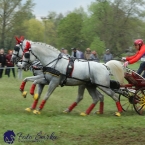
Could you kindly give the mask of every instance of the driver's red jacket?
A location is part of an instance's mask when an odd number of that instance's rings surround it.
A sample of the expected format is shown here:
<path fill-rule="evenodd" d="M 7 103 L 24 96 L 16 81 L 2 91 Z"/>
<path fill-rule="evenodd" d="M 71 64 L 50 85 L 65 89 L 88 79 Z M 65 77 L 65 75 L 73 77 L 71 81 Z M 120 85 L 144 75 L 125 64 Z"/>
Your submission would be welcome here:
<path fill-rule="evenodd" d="M 141 58 L 145 53 L 145 44 L 141 46 L 140 50 L 138 50 L 135 54 L 135 55 L 127 57 L 126 56 L 126 60 L 130 63 L 128 64 L 132 64 L 136 62 L 140 59 L 141 59 Z"/>

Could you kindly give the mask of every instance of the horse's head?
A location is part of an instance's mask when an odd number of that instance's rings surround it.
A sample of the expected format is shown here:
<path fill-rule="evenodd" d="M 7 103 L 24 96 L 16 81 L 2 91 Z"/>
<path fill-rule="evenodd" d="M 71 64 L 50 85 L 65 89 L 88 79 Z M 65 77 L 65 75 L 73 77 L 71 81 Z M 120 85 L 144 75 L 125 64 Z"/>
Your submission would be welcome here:
<path fill-rule="evenodd" d="M 26 45 L 23 52 L 22 62 L 20 66 L 18 67 L 22 67 L 20 68 L 25 69 L 27 67 L 29 66 L 27 65 L 30 65 L 37 59 L 35 55 L 33 53 L 31 49 L 31 46 L 30 41 L 29 43 L 27 40 Z"/>
<path fill-rule="evenodd" d="M 11 59 L 11 62 L 12 60 L 15 64 L 16 63 L 22 58 L 24 43 L 25 45 L 25 41 L 23 36 L 19 37 L 21 38 L 15 37 L 16 41 L 17 41 L 15 46 L 13 52 Z"/>

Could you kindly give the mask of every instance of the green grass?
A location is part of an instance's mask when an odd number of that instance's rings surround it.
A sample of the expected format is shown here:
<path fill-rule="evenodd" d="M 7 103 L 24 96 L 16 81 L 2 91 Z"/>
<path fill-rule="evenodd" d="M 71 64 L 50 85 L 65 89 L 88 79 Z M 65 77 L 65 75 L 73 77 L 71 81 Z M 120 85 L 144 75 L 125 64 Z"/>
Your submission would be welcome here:
<path fill-rule="evenodd" d="M 115 117 L 113 112 L 117 111 L 115 103 L 111 98 L 105 95 L 104 115 L 97 115 L 93 113 L 99 108 L 99 104 L 97 105 L 89 116 L 82 117 L 79 114 L 87 109 L 92 102 L 92 100 L 87 91 L 85 91 L 84 99 L 80 103 L 71 113 L 67 114 L 61 112 L 68 107 L 71 103 L 75 101 L 77 94 L 77 87 L 58 87 L 50 97 L 40 115 L 35 115 L 31 112 L 29 113 L 25 111 L 25 108 L 30 107 L 33 101 L 32 97 L 28 92 L 27 98 L 23 98 L 19 90 L 19 87 L 22 81 L 22 80 L 15 79 L 12 77 L 8 79 L 5 75 L 0 81 L 0 99 L 1 97 L 0 106 L 0 145 L 6 145 L 3 140 L 3 134 L 8 130 L 13 130 L 16 135 L 14 145 L 35 145 L 39 144 L 44 145 L 104 145 L 144 145 L 145 139 L 145 116 L 140 116 L 134 111 L 124 112 L 121 117 Z M 41 130 L 43 136 L 50 135 L 54 132 L 57 137 L 55 141 L 49 140 L 51 139 L 45 140 L 41 138 L 42 142 L 28 142 L 28 138 L 31 136 L 33 139 Z M 21 132 L 26 139 L 27 137 L 27 142 L 18 142 L 19 138 L 17 134 Z M 30 82 L 26 84 L 26 91 L 30 89 L 31 84 Z M 48 86 L 46 86 L 43 92 L 41 99 L 43 98 L 47 90 Z M 24 77 L 32 75 L 30 72 L 25 72 Z M 128 67 L 139 68 L 136 64 Z M 22 138 L 19 139 L 22 141 Z"/>

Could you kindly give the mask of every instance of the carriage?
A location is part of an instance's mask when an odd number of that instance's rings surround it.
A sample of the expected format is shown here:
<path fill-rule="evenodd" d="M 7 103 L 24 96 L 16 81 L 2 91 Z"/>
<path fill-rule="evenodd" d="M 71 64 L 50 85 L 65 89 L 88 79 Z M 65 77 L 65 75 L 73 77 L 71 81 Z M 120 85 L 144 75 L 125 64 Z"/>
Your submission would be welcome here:
<path fill-rule="evenodd" d="M 145 79 L 141 76 L 135 72 L 135 71 L 128 68 L 126 68 L 126 73 L 125 71 L 124 77 L 127 83 L 124 83 L 126 84 L 120 86 L 120 89 L 116 90 L 114 90 L 115 92 L 119 94 L 119 99 L 123 110 L 126 111 L 131 110 L 129 109 L 133 110 L 134 109 L 139 115 L 143 115 L 145 107 Z"/>

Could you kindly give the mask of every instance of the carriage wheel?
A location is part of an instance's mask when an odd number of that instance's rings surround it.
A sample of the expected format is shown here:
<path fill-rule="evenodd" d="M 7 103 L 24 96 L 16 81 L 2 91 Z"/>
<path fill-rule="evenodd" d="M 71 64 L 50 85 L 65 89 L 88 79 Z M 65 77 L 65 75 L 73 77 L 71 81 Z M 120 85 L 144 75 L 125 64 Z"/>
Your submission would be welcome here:
<path fill-rule="evenodd" d="M 139 115 L 143 115 L 145 111 L 145 87 L 142 88 L 136 91 L 135 96 L 134 94 L 133 105 L 135 110 Z"/>
<path fill-rule="evenodd" d="M 134 96 L 130 96 L 126 97 L 128 96 L 124 96 L 120 94 L 119 95 L 119 100 L 122 107 L 122 110 L 125 111 L 132 111 L 134 109 L 133 106 L 133 100 Z"/>

